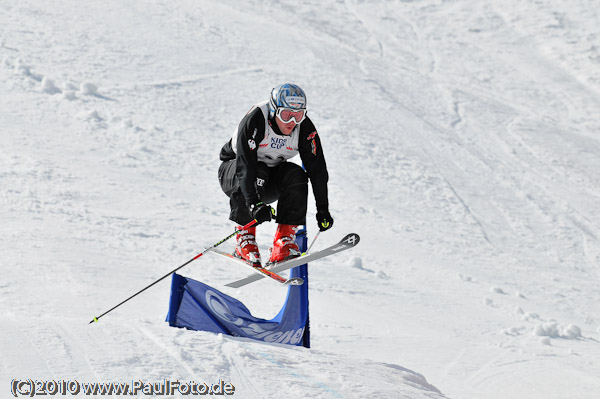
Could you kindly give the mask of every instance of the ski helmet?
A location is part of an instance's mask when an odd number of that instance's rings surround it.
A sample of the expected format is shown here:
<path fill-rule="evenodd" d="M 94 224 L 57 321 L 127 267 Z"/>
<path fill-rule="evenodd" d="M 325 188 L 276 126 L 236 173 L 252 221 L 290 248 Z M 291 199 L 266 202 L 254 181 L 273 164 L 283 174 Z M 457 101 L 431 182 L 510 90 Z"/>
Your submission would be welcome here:
<path fill-rule="evenodd" d="M 272 89 L 269 104 L 269 118 L 274 118 L 277 109 L 281 107 L 295 109 L 306 109 L 306 96 L 303 90 L 299 86 L 289 83 L 282 84 Z"/>

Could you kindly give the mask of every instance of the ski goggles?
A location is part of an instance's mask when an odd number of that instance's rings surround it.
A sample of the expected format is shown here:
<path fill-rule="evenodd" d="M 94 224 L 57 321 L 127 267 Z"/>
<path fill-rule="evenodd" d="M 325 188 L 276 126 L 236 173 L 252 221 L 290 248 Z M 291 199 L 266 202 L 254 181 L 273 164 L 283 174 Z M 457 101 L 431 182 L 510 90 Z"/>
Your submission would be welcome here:
<path fill-rule="evenodd" d="M 284 123 L 290 123 L 293 119 L 296 124 L 300 124 L 304 120 L 306 116 L 306 109 L 298 109 L 282 108 L 278 108 L 276 112 L 276 116 Z"/>

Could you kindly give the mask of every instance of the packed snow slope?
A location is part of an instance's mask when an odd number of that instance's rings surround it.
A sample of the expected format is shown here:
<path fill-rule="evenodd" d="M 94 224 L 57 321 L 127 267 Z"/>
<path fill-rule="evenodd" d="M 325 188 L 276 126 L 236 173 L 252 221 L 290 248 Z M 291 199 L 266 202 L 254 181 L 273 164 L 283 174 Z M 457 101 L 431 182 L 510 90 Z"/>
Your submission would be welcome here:
<path fill-rule="evenodd" d="M 11 379 L 63 379 L 89 382 L 173 379 L 233 383 L 236 397 L 408 398 L 597 398 L 600 391 L 600 7 L 598 0 L 560 1 L 483 0 L 359 1 L 220 0 L 78 1 L 2 0 L 0 7 L 0 397 L 8 397 Z M 315 248 L 337 242 L 346 232 L 360 233 L 362 243 L 351 252 L 310 264 L 311 349 L 286 347 L 172 328 L 165 324 L 170 285 L 167 279 L 93 324 L 87 322 L 233 231 L 228 215 L 228 202 L 217 182 L 218 152 L 251 105 L 266 99 L 273 85 L 293 81 L 307 91 L 309 112 L 320 133 L 330 172 L 330 203 L 336 226 L 319 237 Z M 248 273 L 234 264 L 206 255 L 180 271 L 242 300 L 257 317 L 273 318 L 284 301 L 286 290 L 264 280 L 235 291 L 223 285 Z M 258 242 L 266 253 L 275 227 L 271 224 L 259 227 Z M 310 196 L 309 237 L 316 235 L 315 208 Z"/>

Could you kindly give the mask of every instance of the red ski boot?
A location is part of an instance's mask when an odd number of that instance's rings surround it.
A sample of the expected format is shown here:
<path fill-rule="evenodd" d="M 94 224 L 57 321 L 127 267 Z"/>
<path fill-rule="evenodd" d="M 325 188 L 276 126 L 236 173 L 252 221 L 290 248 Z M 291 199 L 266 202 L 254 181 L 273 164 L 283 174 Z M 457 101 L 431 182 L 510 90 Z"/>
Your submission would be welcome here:
<path fill-rule="evenodd" d="M 298 229 L 298 225 L 289 225 L 279 224 L 274 238 L 273 249 L 272 247 L 269 263 L 271 264 L 284 261 L 301 255 L 299 248 L 295 241 L 296 233 Z"/>
<path fill-rule="evenodd" d="M 257 245 L 255 237 L 256 233 L 256 226 L 247 229 L 239 231 L 236 236 L 237 244 L 235 250 L 234 256 L 242 259 L 252 264 L 261 264 L 261 259 L 259 249 Z M 238 230 L 242 229 L 242 225 L 237 227 Z"/>

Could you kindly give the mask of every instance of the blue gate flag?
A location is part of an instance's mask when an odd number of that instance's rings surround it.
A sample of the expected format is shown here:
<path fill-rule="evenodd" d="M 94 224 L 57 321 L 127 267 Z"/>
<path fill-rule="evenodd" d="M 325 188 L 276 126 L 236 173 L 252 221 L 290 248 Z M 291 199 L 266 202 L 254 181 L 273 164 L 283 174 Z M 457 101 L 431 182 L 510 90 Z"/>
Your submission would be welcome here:
<path fill-rule="evenodd" d="M 304 278 L 304 284 L 297 286 L 289 286 L 286 301 L 277 316 L 271 320 L 267 320 L 254 317 L 242 302 L 204 283 L 173 273 L 169 311 L 167 318 L 170 326 L 224 334 L 255 339 L 260 341 L 310 347 L 308 295 L 308 277 L 307 264 L 291 269 L 291 277 L 300 277 Z M 302 230 L 297 233 L 297 241 L 301 251 L 306 251 L 306 231 Z"/>

